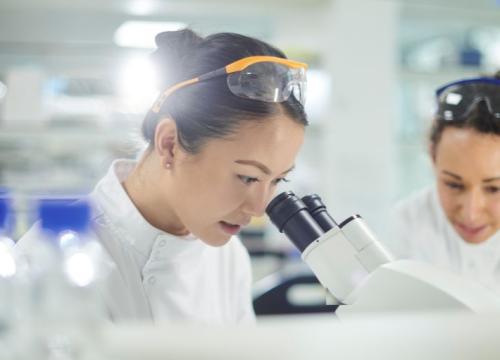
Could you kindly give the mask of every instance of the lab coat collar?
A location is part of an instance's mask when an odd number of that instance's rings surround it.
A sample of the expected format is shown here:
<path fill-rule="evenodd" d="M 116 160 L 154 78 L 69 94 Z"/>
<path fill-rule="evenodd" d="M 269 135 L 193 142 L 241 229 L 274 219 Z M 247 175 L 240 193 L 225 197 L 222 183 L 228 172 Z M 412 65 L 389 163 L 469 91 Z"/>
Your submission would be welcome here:
<path fill-rule="evenodd" d="M 135 206 L 124 189 L 122 183 L 137 165 L 137 161 L 120 159 L 114 161 L 105 177 L 98 183 L 93 193 L 93 195 L 102 210 L 110 220 L 109 226 L 113 226 L 119 234 L 119 239 L 126 242 L 131 246 L 141 255 L 142 259 L 140 265 L 144 266 L 149 259 L 153 249 L 158 246 L 163 254 L 162 259 L 165 261 L 169 257 L 178 256 L 184 253 L 193 255 L 193 251 L 203 248 L 203 243 L 193 236 L 189 235 L 181 237 L 169 234 L 151 225 L 142 215 Z"/>
<path fill-rule="evenodd" d="M 114 227 L 119 238 L 135 248 L 139 253 L 145 257 L 149 257 L 154 240 L 161 232 L 146 221 L 134 205 L 123 187 L 122 183 L 135 167 L 137 163 L 132 160 L 124 160 L 120 159 L 113 162 L 107 173 L 96 186 L 92 196 L 96 201 L 100 209 L 110 221 L 109 226 Z"/>

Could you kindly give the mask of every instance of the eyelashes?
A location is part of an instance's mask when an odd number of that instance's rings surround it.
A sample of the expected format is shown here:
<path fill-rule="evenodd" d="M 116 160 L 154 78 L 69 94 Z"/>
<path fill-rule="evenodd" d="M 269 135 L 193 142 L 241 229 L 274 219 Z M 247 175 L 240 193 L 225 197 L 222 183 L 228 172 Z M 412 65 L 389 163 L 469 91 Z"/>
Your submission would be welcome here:
<path fill-rule="evenodd" d="M 444 182 L 445 185 L 449 188 L 456 191 L 464 191 L 466 187 L 462 184 L 454 182 Z M 500 192 L 500 187 L 494 186 L 485 186 L 484 189 L 485 192 L 491 194 L 495 194 Z"/>
<path fill-rule="evenodd" d="M 260 181 L 258 178 L 241 175 L 237 175 L 237 176 L 245 185 L 249 185 Z M 287 182 L 291 181 L 287 179 L 283 177 L 284 178 L 278 178 L 274 180 L 273 179 L 273 184 L 276 185 L 281 182 Z"/>
<path fill-rule="evenodd" d="M 251 184 L 259 181 L 259 179 L 252 177 L 241 175 L 237 175 L 240 180 L 246 185 L 250 185 Z"/>

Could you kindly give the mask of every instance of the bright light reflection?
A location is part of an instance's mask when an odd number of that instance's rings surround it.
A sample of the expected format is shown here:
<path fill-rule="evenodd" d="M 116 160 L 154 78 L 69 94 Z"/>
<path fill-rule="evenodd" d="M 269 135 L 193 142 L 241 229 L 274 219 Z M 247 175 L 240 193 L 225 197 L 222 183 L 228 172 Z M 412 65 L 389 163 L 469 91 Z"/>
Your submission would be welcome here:
<path fill-rule="evenodd" d="M 320 118 L 325 113 L 331 97 L 331 85 L 330 78 L 325 71 L 310 69 L 307 73 L 307 84 L 305 110 L 310 118 Z"/>
<path fill-rule="evenodd" d="M 280 92 L 278 88 L 275 89 L 274 98 L 274 102 L 278 102 L 279 94 Z"/>
<path fill-rule="evenodd" d="M 137 21 L 127 21 L 120 26 L 115 32 L 114 37 L 114 41 L 118 46 L 140 48 L 155 48 L 155 37 L 158 33 L 166 31 L 173 31 L 182 29 L 186 27 L 186 24 L 181 22 L 159 22 Z"/>
<path fill-rule="evenodd" d="M 66 231 L 59 235 L 59 245 L 63 248 L 65 248 L 74 245 L 78 242 L 78 235 L 74 232 L 70 231 Z"/>
<path fill-rule="evenodd" d="M 89 285 L 95 278 L 96 273 L 94 265 L 91 259 L 86 253 L 79 252 L 72 255 L 66 259 L 65 266 L 65 271 L 69 279 L 76 285 L 82 287 Z"/>
<path fill-rule="evenodd" d="M 492 63 L 495 67 L 500 67 L 500 42 L 498 42 L 496 43 L 491 45 L 490 50 L 490 59 Z"/>
<path fill-rule="evenodd" d="M 461 101 L 463 96 L 457 93 L 448 93 L 446 97 L 446 103 L 452 105 L 458 105 Z"/>
<path fill-rule="evenodd" d="M 153 64 L 147 56 L 136 56 L 128 59 L 123 65 L 121 69 L 119 81 L 119 90 L 121 94 L 123 102 L 123 105 L 133 112 L 143 112 L 152 105 L 158 93 L 156 72 Z"/>
<path fill-rule="evenodd" d="M 13 247 L 2 240 L 0 240 L 0 277 L 10 277 L 16 274 L 16 265 L 14 257 L 11 251 Z"/>

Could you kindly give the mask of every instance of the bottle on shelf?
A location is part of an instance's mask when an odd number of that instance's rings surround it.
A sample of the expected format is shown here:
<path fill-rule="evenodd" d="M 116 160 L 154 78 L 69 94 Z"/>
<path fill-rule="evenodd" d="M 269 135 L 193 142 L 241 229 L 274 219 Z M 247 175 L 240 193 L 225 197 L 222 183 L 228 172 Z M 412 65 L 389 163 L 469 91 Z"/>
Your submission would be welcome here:
<path fill-rule="evenodd" d="M 38 209 L 39 219 L 38 228 L 39 240 L 32 244 L 27 254 L 30 269 L 31 289 L 32 321 L 39 353 L 43 353 L 47 358 L 82 359 L 91 348 L 91 343 L 97 341 L 100 325 L 107 320 L 104 304 L 99 293 L 99 283 L 110 269 L 111 263 L 105 251 L 100 244 L 93 236 L 90 226 L 91 208 L 87 201 L 70 199 L 44 199 L 39 202 Z"/>
<path fill-rule="evenodd" d="M 15 320 L 15 318 L 13 310 L 15 306 L 14 296 L 15 286 L 14 278 L 16 274 L 16 263 L 14 253 L 14 242 L 11 237 L 11 227 L 13 216 L 11 201 L 9 194 L 5 189 L 0 192 L 0 353 L 9 356 L 13 356 L 14 346 L 13 342 L 15 338 L 12 336 Z"/>

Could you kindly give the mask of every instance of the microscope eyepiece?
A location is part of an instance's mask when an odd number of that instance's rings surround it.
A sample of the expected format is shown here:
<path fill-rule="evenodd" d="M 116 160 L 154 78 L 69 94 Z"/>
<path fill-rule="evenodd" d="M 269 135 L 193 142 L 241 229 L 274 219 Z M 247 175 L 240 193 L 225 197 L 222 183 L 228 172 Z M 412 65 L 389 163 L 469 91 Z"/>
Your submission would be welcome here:
<path fill-rule="evenodd" d="M 283 227 L 286 223 L 296 212 L 300 211 L 304 208 L 304 204 L 300 200 L 292 191 L 286 191 L 276 196 L 268 205 L 266 209 L 266 212 L 276 226 L 280 232 L 283 232 Z"/>
<path fill-rule="evenodd" d="M 320 197 L 316 194 L 303 196 L 302 201 L 307 207 L 310 213 L 314 219 L 322 229 L 325 233 L 326 232 L 333 228 L 338 226 L 337 224 L 327 211 L 325 204 L 322 201 Z"/>
<path fill-rule="evenodd" d="M 312 242 L 323 234 L 324 231 L 321 228 L 315 221 L 309 213 L 306 205 L 291 191 L 287 191 L 280 194 L 274 198 L 266 208 L 266 212 L 276 227 L 288 237 L 301 252 Z"/>

